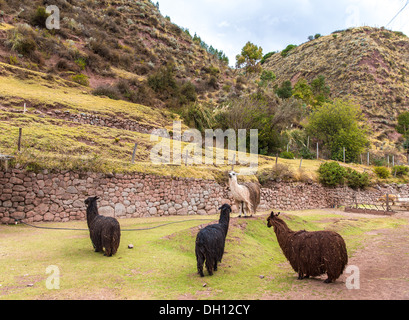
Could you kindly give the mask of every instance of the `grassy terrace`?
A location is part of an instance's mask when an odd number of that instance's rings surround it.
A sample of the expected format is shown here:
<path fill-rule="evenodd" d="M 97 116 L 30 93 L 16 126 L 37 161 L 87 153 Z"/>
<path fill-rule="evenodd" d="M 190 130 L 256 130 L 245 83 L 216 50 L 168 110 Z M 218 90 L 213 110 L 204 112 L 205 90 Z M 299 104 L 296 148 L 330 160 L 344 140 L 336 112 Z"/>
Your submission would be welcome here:
<path fill-rule="evenodd" d="M 264 295 L 283 294 L 300 284 L 278 245 L 273 230 L 266 227 L 266 212 L 252 219 L 232 219 L 226 243 L 225 257 L 214 277 L 200 278 L 197 274 L 194 247 L 198 226 L 217 220 L 217 216 L 206 217 L 207 220 L 187 221 L 190 217 L 176 217 L 120 220 L 122 228 L 144 228 L 177 221 L 182 223 L 165 226 L 158 229 L 134 232 L 122 232 L 121 244 L 117 256 L 108 259 L 101 254 L 94 253 L 87 231 L 68 231 L 35 229 L 24 226 L 0 226 L 0 270 L 7 270 L 0 275 L 0 299 L 262 299 Z M 291 212 L 286 218 L 289 225 L 294 230 L 305 229 L 312 231 L 328 229 L 338 232 L 346 239 L 349 256 L 353 255 L 365 242 L 376 236 L 370 236 L 370 231 L 382 229 L 397 228 L 407 223 L 406 219 L 392 218 L 364 218 L 350 219 L 337 213 L 324 210 L 309 210 L 311 211 Z M 46 289 L 46 268 L 52 264 L 60 269 L 60 290 L 50 290 Z M 86 222 L 69 222 L 64 227 L 86 229 Z M 61 227 L 61 224 L 46 224 L 51 227 Z M 128 244 L 133 244 L 136 249 L 128 250 Z M 333 291 L 332 287 L 323 287 L 323 289 Z M 341 282 L 340 287 L 345 288 Z"/>

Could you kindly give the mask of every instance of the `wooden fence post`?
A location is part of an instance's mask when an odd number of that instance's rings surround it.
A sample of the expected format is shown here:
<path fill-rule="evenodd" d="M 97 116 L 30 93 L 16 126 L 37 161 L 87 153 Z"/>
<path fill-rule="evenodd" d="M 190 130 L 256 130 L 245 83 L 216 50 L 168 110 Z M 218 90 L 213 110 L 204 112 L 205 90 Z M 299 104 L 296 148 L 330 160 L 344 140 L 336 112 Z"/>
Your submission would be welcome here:
<path fill-rule="evenodd" d="M 138 145 L 139 144 L 135 143 L 134 150 L 133 149 L 132 164 L 136 163 L 135 162 L 135 158 Z"/>
<path fill-rule="evenodd" d="M 18 151 L 21 152 L 21 148 L 22 132 L 22 128 L 19 128 L 19 132 L 18 145 Z"/>

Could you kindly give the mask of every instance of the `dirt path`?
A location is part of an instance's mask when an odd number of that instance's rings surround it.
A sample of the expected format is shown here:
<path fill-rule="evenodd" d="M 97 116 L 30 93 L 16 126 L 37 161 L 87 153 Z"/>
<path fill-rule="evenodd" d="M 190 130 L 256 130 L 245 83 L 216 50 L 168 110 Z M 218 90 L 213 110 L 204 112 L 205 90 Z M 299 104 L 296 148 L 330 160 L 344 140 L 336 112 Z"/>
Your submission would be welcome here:
<path fill-rule="evenodd" d="M 409 225 L 395 229 L 379 230 L 367 234 L 373 237 L 371 241 L 366 241 L 364 248 L 358 250 L 349 260 L 349 266 L 355 266 L 359 268 L 359 281 L 360 289 L 351 290 L 347 288 L 348 277 L 355 276 L 355 272 L 345 273 L 340 277 L 335 284 L 326 285 L 322 282 L 327 278 L 325 277 L 296 282 L 291 290 L 284 295 L 283 294 L 264 297 L 265 299 L 298 300 L 409 300 Z M 409 223 L 409 213 L 400 213 L 395 216 L 407 219 Z"/>

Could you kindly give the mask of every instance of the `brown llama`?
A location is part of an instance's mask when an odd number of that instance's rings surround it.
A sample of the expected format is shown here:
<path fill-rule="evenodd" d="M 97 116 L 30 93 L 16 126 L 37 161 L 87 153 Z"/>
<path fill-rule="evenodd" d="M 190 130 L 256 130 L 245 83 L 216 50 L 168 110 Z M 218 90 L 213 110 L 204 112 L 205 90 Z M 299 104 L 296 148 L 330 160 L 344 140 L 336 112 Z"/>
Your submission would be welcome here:
<path fill-rule="evenodd" d="M 329 231 L 323 231 L 313 232 L 301 231 L 295 232 L 289 229 L 286 223 L 279 217 L 280 213 L 276 215 L 272 212 L 270 217 L 267 219 L 269 228 L 274 227 L 278 242 L 285 256 L 290 263 L 294 271 L 298 273 L 298 280 L 302 280 L 311 277 L 317 277 L 326 273 L 329 278 L 324 283 L 331 283 L 336 281 L 344 271 L 348 262 L 348 258 L 346 246 L 344 239 L 337 233 Z"/>

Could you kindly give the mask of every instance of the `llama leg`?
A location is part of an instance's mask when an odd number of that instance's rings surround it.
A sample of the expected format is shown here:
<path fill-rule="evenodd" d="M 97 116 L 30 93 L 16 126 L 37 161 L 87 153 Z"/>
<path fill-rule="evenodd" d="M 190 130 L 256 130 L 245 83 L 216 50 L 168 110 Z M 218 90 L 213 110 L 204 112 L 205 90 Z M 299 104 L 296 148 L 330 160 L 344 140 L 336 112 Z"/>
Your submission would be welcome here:
<path fill-rule="evenodd" d="M 243 208 L 244 216 L 247 217 L 247 213 L 249 208 L 248 203 L 244 203 L 243 201 Z"/>
<path fill-rule="evenodd" d="M 203 263 L 203 261 L 199 261 L 198 263 L 197 261 L 197 268 L 198 272 L 201 277 L 204 277 L 203 266 L 204 261 Z"/>
<path fill-rule="evenodd" d="M 205 259 L 203 255 L 200 252 L 196 251 L 197 267 L 198 272 L 201 277 L 204 277 L 203 269 L 203 265 L 205 261 Z"/>
<path fill-rule="evenodd" d="M 329 284 L 333 282 L 334 281 L 329 278 L 324 281 L 325 284 Z"/>
<path fill-rule="evenodd" d="M 210 262 L 209 259 L 206 259 L 206 268 L 210 276 L 214 275 L 213 274 L 213 269 L 214 265 L 211 260 Z"/>
<path fill-rule="evenodd" d="M 217 260 L 214 265 L 214 271 L 217 271 L 218 267 L 217 264 Z"/>
<path fill-rule="evenodd" d="M 304 274 L 300 272 L 299 271 L 299 275 L 297 280 L 302 280 L 310 278 L 309 277 L 308 275 L 304 276 Z"/>
<path fill-rule="evenodd" d="M 112 257 L 113 255 L 112 248 L 108 246 L 108 247 L 105 248 L 105 253 L 104 255 L 108 257 Z"/>
<path fill-rule="evenodd" d="M 239 210 L 239 218 L 241 218 L 242 214 L 243 206 L 243 202 L 236 201 L 236 206 L 238 206 Z"/>

